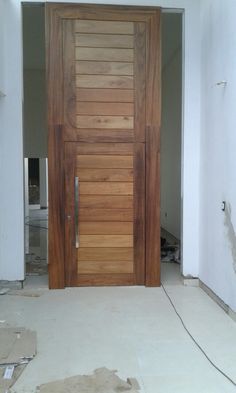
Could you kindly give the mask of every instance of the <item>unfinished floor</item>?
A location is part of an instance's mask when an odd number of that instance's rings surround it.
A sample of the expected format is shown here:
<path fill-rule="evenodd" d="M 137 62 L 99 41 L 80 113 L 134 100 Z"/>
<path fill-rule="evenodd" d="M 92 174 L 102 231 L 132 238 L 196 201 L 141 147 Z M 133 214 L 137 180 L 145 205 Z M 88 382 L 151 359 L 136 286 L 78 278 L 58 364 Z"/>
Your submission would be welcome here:
<path fill-rule="evenodd" d="M 27 367 L 13 389 L 13 393 L 34 393 L 37 385 L 79 374 L 91 374 L 95 368 L 105 367 L 116 370 L 121 378 L 134 377 L 138 379 L 144 393 L 228 393 L 235 392 L 235 387 L 213 368 L 189 337 L 182 326 L 162 288 L 126 287 L 100 288 L 80 288 L 48 291 L 45 276 L 27 278 L 25 291 L 33 291 L 42 296 L 36 297 L 19 296 L 8 294 L 0 297 L 1 319 L 11 326 L 22 326 L 37 331 L 38 341 L 38 352 L 36 357 Z M 165 264 L 162 280 L 177 309 L 192 334 L 215 363 L 232 378 L 236 381 L 236 324 L 221 308 L 198 287 L 187 287 L 183 285 L 175 264 Z"/>

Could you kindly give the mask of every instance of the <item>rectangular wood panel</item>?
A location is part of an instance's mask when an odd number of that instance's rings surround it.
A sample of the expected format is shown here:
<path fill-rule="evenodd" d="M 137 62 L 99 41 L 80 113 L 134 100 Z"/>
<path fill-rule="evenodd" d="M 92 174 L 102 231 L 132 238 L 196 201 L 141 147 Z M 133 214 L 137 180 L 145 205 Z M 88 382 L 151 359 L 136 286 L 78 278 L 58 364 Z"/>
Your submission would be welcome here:
<path fill-rule="evenodd" d="M 80 222 L 79 229 L 80 234 L 124 234 L 122 235 L 127 234 L 132 235 L 133 233 L 133 223 L 131 222 Z"/>
<path fill-rule="evenodd" d="M 133 248 L 81 248 L 81 247 L 77 250 L 77 254 L 78 260 L 85 261 L 118 261 L 116 260 L 123 261 L 133 261 Z"/>
<path fill-rule="evenodd" d="M 111 247 L 109 248 L 118 247 L 133 247 L 133 236 L 131 235 L 99 235 L 95 234 L 97 235 L 80 235 L 80 245 L 82 248 L 85 247 L 96 247 L 94 248 L 103 247 Z"/>
<path fill-rule="evenodd" d="M 79 215 L 79 219 L 82 223 L 82 221 L 88 222 L 97 221 L 102 222 L 100 221 L 127 222 L 132 222 L 133 220 L 133 210 L 131 209 L 80 209 Z"/>
<path fill-rule="evenodd" d="M 81 47 L 98 47 L 103 48 L 107 47 L 114 48 L 133 48 L 134 46 L 134 39 L 132 35 L 117 35 L 111 34 L 113 35 L 107 34 L 89 34 L 77 33 L 75 36 L 75 42 L 76 46 Z"/>
<path fill-rule="evenodd" d="M 133 262 L 127 261 L 79 261 L 78 264 L 78 274 L 95 274 L 114 273 L 132 273 L 133 271 Z"/>
<path fill-rule="evenodd" d="M 132 62 L 134 59 L 134 53 L 133 49 L 124 49 L 102 48 L 78 48 L 77 46 L 76 51 L 76 60 L 85 60 L 106 61 L 119 61 L 124 62 L 122 61 Z"/>
<path fill-rule="evenodd" d="M 87 61 L 83 60 L 85 61 L 76 61 L 76 74 L 90 75 L 133 75 L 134 73 L 134 68 L 133 63 L 126 62 L 122 62 L 94 61 Z"/>
<path fill-rule="evenodd" d="M 112 195 L 81 195 L 80 198 L 80 207 L 83 208 L 93 208 L 97 209 L 100 208 L 105 209 L 103 208 L 112 209 L 123 209 L 132 209 L 133 207 L 133 196 L 121 195 L 122 196 Z"/>
<path fill-rule="evenodd" d="M 76 160 L 76 165 L 79 169 L 82 168 L 110 168 L 108 169 L 117 168 L 117 169 L 124 168 L 133 168 L 133 157 L 131 156 L 120 156 L 116 155 L 112 156 L 94 155 L 77 155 Z"/>
<path fill-rule="evenodd" d="M 89 129 L 97 128 L 108 129 L 122 129 L 124 128 L 129 129 L 133 129 L 134 123 L 134 118 L 131 116 L 83 116 L 79 115 L 77 116 L 76 117 L 76 125 L 78 128 Z"/>
<path fill-rule="evenodd" d="M 77 144 L 76 151 L 78 155 L 86 154 L 85 155 L 91 154 L 98 155 L 98 154 L 105 155 L 131 155 L 131 157 L 134 153 L 133 148 L 133 144 L 127 143 L 80 143 L 82 144 Z"/>
<path fill-rule="evenodd" d="M 78 115 L 125 115 L 131 116 L 134 115 L 134 105 L 131 103 L 114 103 L 88 102 L 77 102 L 77 103 L 76 111 Z"/>
<path fill-rule="evenodd" d="M 110 21 L 82 20 L 76 20 L 75 27 L 75 31 L 79 33 L 93 33 L 100 34 L 98 33 L 111 34 L 133 34 L 134 29 L 134 25 L 133 22 Z"/>
<path fill-rule="evenodd" d="M 76 86 L 79 88 L 108 88 L 131 89 L 133 88 L 134 82 L 133 76 L 101 75 L 98 79 L 98 75 L 77 75 L 76 78 Z"/>
<path fill-rule="evenodd" d="M 124 182 L 126 183 L 118 182 L 80 182 L 80 195 L 87 195 L 91 194 L 96 195 L 133 195 L 133 183 L 131 182 Z"/>
<path fill-rule="evenodd" d="M 89 182 L 93 181 L 122 182 L 129 182 L 133 180 L 133 170 L 131 169 L 116 169 L 114 172 L 114 169 L 92 169 L 94 168 L 88 169 L 78 169 L 77 167 L 76 174 L 79 177 L 80 181 L 89 181 Z"/>
<path fill-rule="evenodd" d="M 107 102 L 134 102 L 134 92 L 133 90 L 119 89 L 87 89 L 77 88 L 76 93 L 76 97 L 77 101 L 86 101 Z"/>

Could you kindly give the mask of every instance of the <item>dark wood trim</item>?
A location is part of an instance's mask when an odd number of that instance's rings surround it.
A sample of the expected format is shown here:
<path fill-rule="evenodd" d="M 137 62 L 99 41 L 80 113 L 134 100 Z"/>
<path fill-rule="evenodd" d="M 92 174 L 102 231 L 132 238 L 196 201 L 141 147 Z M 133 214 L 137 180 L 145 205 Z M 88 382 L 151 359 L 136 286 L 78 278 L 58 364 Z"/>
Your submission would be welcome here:
<path fill-rule="evenodd" d="M 135 263 L 134 268 L 134 274 L 136 282 L 136 285 L 145 285 L 145 143 L 135 143 L 134 146 L 134 259 Z"/>
<path fill-rule="evenodd" d="M 62 59 L 62 37 L 61 20 L 55 13 L 51 12 L 51 8 L 46 5 L 46 36 L 47 58 L 47 89 L 48 111 L 48 169 L 49 191 L 49 230 L 48 234 L 49 240 L 48 260 L 49 264 L 49 287 L 54 289 L 59 288 L 64 288 L 65 284 L 64 271 L 64 180 L 63 143 L 63 81 L 62 74 L 63 70 Z M 54 46 L 55 41 L 59 44 Z"/>
<path fill-rule="evenodd" d="M 149 33 L 147 36 L 147 79 L 146 86 L 147 90 L 146 111 L 146 120 L 147 124 L 146 133 L 146 286 L 160 286 L 160 133 L 161 111 L 161 73 L 160 44 L 161 40 L 160 21 L 160 10 L 156 9 L 149 23 Z"/>

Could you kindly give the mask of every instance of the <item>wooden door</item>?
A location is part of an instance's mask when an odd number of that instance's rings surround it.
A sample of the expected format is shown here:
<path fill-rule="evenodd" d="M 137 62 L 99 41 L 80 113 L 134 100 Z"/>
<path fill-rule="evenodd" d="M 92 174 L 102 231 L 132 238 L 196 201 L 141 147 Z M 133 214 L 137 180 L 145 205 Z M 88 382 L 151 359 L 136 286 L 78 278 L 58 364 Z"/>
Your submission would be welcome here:
<path fill-rule="evenodd" d="M 159 236 L 159 138 L 160 116 L 160 53 L 159 48 L 160 10 L 151 8 L 49 4 L 47 10 L 49 133 L 49 265 L 50 288 L 83 285 L 160 285 Z"/>

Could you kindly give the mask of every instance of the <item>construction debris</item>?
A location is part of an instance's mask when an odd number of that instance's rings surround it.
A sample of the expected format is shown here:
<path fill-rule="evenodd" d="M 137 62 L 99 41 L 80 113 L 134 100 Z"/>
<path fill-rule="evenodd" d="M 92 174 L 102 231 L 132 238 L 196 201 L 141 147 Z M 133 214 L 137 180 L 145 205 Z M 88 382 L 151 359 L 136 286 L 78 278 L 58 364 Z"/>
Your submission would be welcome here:
<path fill-rule="evenodd" d="M 28 330 L 24 328 L 8 328 L 2 327 L 0 330 L 0 393 L 7 393 L 10 388 L 15 382 L 19 377 L 28 363 L 33 359 L 36 354 L 36 333 L 32 331 Z"/>
<path fill-rule="evenodd" d="M 72 377 L 42 385 L 37 389 L 37 393 L 103 393 L 113 393 L 122 392 L 137 393 L 140 388 L 138 383 L 136 379 L 130 378 L 124 381 L 117 376 L 115 370 L 109 370 L 106 368 L 100 368 L 96 369 L 92 375 L 80 375 Z"/>

